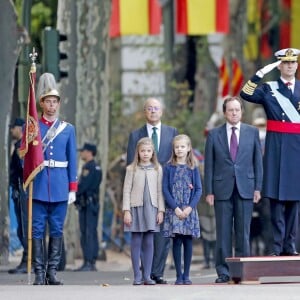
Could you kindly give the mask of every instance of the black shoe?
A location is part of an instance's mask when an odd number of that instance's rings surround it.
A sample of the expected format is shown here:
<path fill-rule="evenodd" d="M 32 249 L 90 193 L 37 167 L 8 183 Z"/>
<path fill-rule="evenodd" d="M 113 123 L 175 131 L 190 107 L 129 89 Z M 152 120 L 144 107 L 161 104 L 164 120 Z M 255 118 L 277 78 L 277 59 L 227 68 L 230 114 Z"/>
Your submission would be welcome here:
<path fill-rule="evenodd" d="M 280 253 L 280 256 L 299 256 L 299 253 L 296 251 L 292 252 L 284 252 Z"/>
<path fill-rule="evenodd" d="M 27 263 L 22 263 L 19 265 L 14 269 L 12 269 L 8 270 L 8 273 L 11 274 L 23 274 L 27 273 Z"/>
<path fill-rule="evenodd" d="M 155 284 L 167 284 L 167 281 L 165 280 L 161 277 L 157 277 L 152 275 L 151 278 L 153 280 L 157 283 Z"/>
<path fill-rule="evenodd" d="M 92 271 L 97 271 L 95 264 L 93 264 L 90 262 L 85 262 L 81 267 L 73 271 L 85 272 Z"/>
<path fill-rule="evenodd" d="M 268 255 L 270 256 L 280 256 L 280 254 L 275 252 L 273 252 Z"/>
<path fill-rule="evenodd" d="M 220 275 L 215 281 L 215 283 L 228 283 L 230 281 L 230 277 L 227 275 Z"/>

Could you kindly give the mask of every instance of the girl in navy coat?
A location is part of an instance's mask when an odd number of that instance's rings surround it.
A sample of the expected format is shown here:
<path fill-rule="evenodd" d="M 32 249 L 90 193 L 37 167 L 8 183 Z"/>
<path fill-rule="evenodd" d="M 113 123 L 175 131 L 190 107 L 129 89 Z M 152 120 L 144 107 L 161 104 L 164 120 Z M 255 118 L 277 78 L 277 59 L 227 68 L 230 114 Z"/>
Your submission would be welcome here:
<path fill-rule="evenodd" d="M 191 142 L 190 138 L 186 135 L 177 135 L 173 140 L 173 146 L 172 155 L 169 163 L 164 167 L 163 174 L 163 193 L 166 203 L 166 207 L 163 236 L 173 238 L 173 254 L 176 271 L 176 285 L 180 285 L 184 284 L 188 285 L 192 283 L 189 277 L 190 268 L 192 256 L 192 238 L 200 238 L 200 230 L 199 219 L 197 211 L 197 204 L 201 197 L 202 189 L 199 171 L 197 161 L 193 154 Z M 182 273 L 181 262 L 181 254 L 182 244 L 184 252 L 183 254 L 184 262 L 184 267 Z"/>

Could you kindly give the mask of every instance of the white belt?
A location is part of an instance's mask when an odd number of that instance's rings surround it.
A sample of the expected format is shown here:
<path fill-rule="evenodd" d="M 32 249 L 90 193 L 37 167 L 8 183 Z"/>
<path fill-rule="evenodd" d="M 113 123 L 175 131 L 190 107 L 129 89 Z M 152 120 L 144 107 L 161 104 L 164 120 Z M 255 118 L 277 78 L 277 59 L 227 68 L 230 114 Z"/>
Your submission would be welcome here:
<path fill-rule="evenodd" d="M 49 160 L 44 160 L 44 166 L 46 166 L 52 168 L 56 167 L 60 168 L 64 168 L 68 166 L 68 161 L 56 161 L 51 159 Z"/>

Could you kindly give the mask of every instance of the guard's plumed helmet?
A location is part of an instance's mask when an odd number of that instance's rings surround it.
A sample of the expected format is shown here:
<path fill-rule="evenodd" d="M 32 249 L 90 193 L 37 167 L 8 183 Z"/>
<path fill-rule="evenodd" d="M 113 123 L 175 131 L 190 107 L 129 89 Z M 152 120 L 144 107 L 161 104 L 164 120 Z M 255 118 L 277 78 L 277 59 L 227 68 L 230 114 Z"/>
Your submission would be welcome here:
<path fill-rule="evenodd" d="M 58 98 L 58 100 L 60 100 L 60 96 L 58 91 L 56 81 L 54 75 L 51 73 L 43 73 L 40 77 L 39 79 L 36 96 L 37 96 L 37 99 L 41 100 L 46 97 L 49 96 L 54 96 Z"/>

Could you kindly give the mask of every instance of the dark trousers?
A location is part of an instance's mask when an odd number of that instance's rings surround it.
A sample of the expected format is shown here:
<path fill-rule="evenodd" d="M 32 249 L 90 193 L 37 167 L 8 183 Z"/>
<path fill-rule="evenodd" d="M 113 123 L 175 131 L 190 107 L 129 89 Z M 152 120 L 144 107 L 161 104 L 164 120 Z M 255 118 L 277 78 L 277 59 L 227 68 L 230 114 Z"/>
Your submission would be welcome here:
<path fill-rule="evenodd" d="M 91 203 L 79 209 L 79 216 L 80 236 L 80 240 L 83 253 L 84 261 L 93 262 L 97 260 L 99 248 L 99 243 L 97 231 L 99 212 L 99 204 L 98 202 L 94 204 Z"/>
<path fill-rule="evenodd" d="M 253 208 L 253 199 L 245 199 L 241 198 L 236 188 L 235 188 L 231 198 L 226 200 L 215 200 L 214 204 L 215 206 L 216 228 L 216 269 L 218 276 L 225 275 L 229 275 L 229 267 L 225 260 L 228 257 L 232 257 L 233 255 L 232 251 L 233 243 L 232 233 L 234 232 L 235 243 L 234 247 L 235 251 L 235 256 L 240 257 L 250 256 L 250 242 L 249 238 L 250 234 L 250 227 Z"/>
<path fill-rule="evenodd" d="M 281 201 L 273 199 L 270 199 L 271 217 L 274 241 L 273 251 L 278 254 L 283 253 L 292 253 L 296 251 L 296 247 L 295 245 L 297 232 L 298 220 L 298 211 L 299 201 Z"/>
<path fill-rule="evenodd" d="M 154 235 L 154 252 L 152 266 L 151 275 L 155 277 L 163 277 L 164 273 L 164 271 L 170 247 L 170 238 L 168 238 L 164 237 L 162 232 L 163 226 L 163 224 L 161 224 L 161 231 L 159 232 L 155 232 Z"/>
<path fill-rule="evenodd" d="M 13 195 L 16 194 L 19 196 L 13 197 L 14 205 L 14 209 L 16 217 L 17 223 L 17 235 L 22 246 L 24 250 L 24 254 L 27 253 L 28 249 L 28 203 L 25 192 L 23 191 L 19 191 L 21 192 L 15 193 L 13 191 Z"/>

